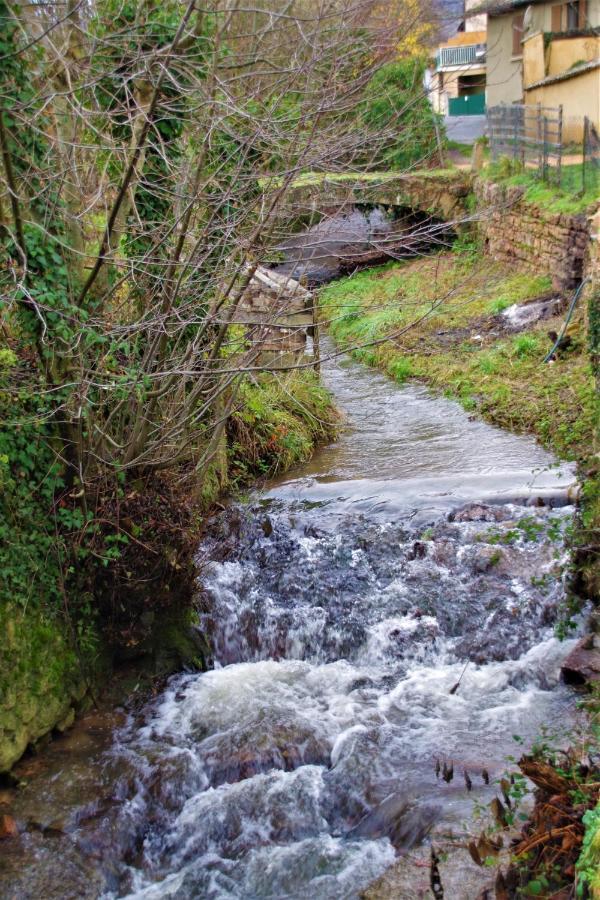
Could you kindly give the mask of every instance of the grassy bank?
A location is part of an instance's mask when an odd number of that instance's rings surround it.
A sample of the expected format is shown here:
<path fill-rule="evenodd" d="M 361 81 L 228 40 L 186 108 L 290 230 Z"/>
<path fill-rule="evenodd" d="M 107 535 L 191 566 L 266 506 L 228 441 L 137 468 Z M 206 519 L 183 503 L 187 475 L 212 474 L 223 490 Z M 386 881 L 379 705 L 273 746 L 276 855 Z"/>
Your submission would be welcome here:
<path fill-rule="evenodd" d="M 524 189 L 523 200 L 551 214 L 563 214 L 574 215 L 584 213 L 590 208 L 596 208 L 598 203 L 597 190 L 590 186 L 584 191 L 582 164 L 567 164 L 562 166 L 560 187 L 540 180 L 537 170 L 526 168 L 506 157 L 494 163 L 489 164 L 480 175 L 484 178 L 507 187 L 520 187 Z"/>
<path fill-rule="evenodd" d="M 269 477 L 286 470 L 311 456 L 316 446 L 332 438 L 336 430 L 337 418 L 329 393 L 320 383 L 318 378 L 311 370 L 300 370 L 279 375 L 262 374 L 244 383 L 240 395 L 240 402 L 228 425 L 228 479 L 231 487 L 243 486 L 257 477 Z"/>
<path fill-rule="evenodd" d="M 552 345 L 547 333 L 551 329 L 559 331 L 563 317 L 548 319 L 518 333 L 509 333 L 499 313 L 511 306 L 551 294 L 550 278 L 510 270 L 480 255 L 476 247 L 467 246 L 453 252 L 361 272 L 327 287 L 321 294 L 322 315 L 330 324 L 330 333 L 340 345 L 349 349 L 357 359 L 382 369 L 400 382 L 414 377 L 459 400 L 466 409 L 476 412 L 492 423 L 519 432 L 532 432 L 542 443 L 563 458 L 581 461 L 589 457 L 595 420 L 594 387 L 580 311 L 571 327 L 572 346 L 549 365 L 542 361 Z"/>

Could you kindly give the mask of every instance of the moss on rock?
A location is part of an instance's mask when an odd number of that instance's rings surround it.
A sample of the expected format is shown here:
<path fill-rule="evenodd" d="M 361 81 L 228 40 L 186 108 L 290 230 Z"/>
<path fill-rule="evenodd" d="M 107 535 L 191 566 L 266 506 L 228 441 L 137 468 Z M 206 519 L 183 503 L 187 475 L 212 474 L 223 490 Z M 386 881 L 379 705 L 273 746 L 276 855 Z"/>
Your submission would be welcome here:
<path fill-rule="evenodd" d="M 14 604 L 5 604 L 0 609 L 0 629 L 4 637 L 0 653 L 0 771 L 7 771 L 30 744 L 34 743 L 54 728 L 66 724 L 73 715 L 74 709 L 84 696 L 87 685 L 76 656 L 66 636 L 63 621 L 52 619 L 40 609 L 33 607 L 23 609 Z"/>

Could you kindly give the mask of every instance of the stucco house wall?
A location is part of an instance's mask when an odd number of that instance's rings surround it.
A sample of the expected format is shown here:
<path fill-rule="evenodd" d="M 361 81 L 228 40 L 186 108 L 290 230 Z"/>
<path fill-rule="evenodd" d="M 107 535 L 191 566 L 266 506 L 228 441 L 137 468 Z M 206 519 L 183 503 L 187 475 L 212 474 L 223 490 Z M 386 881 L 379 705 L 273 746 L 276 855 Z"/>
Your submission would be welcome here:
<path fill-rule="evenodd" d="M 461 93 L 459 79 L 474 76 L 483 84 L 485 84 L 486 67 L 484 62 L 477 61 L 464 65 L 443 65 L 439 68 L 432 68 L 426 78 L 426 88 L 429 94 L 432 105 L 435 111 L 444 115 L 448 114 L 449 100 L 458 97 Z M 472 29 L 458 33 L 445 41 L 438 49 L 438 54 L 447 49 L 473 47 L 480 45 L 486 46 L 486 30 L 476 30 Z M 436 53 L 436 65 L 438 60 Z"/>
<path fill-rule="evenodd" d="M 470 15 L 470 11 L 481 5 L 481 0 L 465 0 L 465 13 L 467 14 L 465 20 L 465 32 L 481 31 L 485 31 L 487 24 L 487 18 L 486 14 L 482 12 Z"/>
<path fill-rule="evenodd" d="M 553 107 L 563 106 L 563 140 L 567 142 L 578 142 L 582 140 L 584 126 L 583 119 L 585 115 L 598 126 L 600 122 L 600 37 L 586 30 L 600 23 L 600 0 L 588 0 L 586 7 L 586 28 L 564 33 L 552 32 L 552 3 L 542 3 L 530 7 L 529 19 L 522 43 L 523 53 L 523 86 L 525 103 Z M 551 41 L 546 39 L 551 33 Z"/>
<path fill-rule="evenodd" d="M 587 115 L 597 126 L 600 120 L 600 68 L 594 68 L 582 74 L 547 84 L 542 87 L 526 90 L 526 100 L 528 104 L 542 104 L 543 106 L 556 107 L 563 104 L 563 142 L 580 142 L 583 138 L 583 117 Z"/>
<path fill-rule="evenodd" d="M 523 41 L 523 82 L 524 88 L 536 82 L 543 80 L 546 76 L 546 50 L 543 32 L 538 32 Z"/>
<path fill-rule="evenodd" d="M 487 42 L 487 50 L 486 61 L 487 65 L 486 104 L 488 108 L 494 106 L 502 104 L 520 103 L 523 99 L 522 80 L 522 56 L 513 56 L 513 12 L 508 14 L 488 17 Z"/>
<path fill-rule="evenodd" d="M 585 21 L 579 25 L 578 32 L 553 32 L 553 10 L 557 2 L 541 2 L 534 0 L 529 4 L 515 0 L 508 9 L 509 0 L 498 7 L 496 0 L 488 10 L 487 75 L 486 99 L 488 108 L 501 104 L 522 103 L 540 103 L 546 106 L 565 106 L 565 140 L 580 140 L 582 127 L 568 121 L 586 115 L 599 125 L 598 96 L 600 92 L 600 69 L 592 69 L 578 73 L 570 72 L 575 65 L 591 64 L 600 59 L 600 38 L 590 33 L 581 33 L 582 25 L 584 30 L 597 28 L 600 24 L 600 0 L 587 0 L 585 7 Z M 516 16 L 523 16 L 527 10 L 520 51 L 516 52 L 513 24 Z M 553 39 L 548 43 L 547 37 L 551 34 Z"/>
<path fill-rule="evenodd" d="M 571 68 L 577 62 L 589 62 L 600 58 L 600 36 L 580 36 L 582 37 L 558 38 L 553 39 L 548 49 L 546 74 L 550 76 L 558 74 Z M 532 83 L 526 80 L 526 84 Z"/>

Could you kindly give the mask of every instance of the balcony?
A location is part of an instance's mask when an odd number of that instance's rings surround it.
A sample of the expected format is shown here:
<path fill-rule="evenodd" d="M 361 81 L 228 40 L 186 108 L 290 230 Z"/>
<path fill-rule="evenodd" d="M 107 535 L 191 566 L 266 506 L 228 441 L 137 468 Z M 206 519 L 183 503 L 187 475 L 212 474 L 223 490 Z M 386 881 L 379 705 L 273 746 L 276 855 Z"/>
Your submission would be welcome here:
<path fill-rule="evenodd" d="M 485 65 L 486 49 L 486 44 L 472 44 L 464 46 L 453 46 L 441 47 L 436 56 L 436 66 L 437 70 L 455 67 L 481 66 Z"/>

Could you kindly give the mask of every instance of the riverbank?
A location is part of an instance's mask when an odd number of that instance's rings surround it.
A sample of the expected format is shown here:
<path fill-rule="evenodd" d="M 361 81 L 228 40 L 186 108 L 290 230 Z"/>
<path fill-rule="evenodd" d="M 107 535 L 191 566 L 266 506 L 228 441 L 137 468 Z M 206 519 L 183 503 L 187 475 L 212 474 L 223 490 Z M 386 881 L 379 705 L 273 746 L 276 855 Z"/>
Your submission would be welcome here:
<path fill-rule="evenodd" d="M 377 367 L 401 382 L 412 378 L 459 400 L 465 409 L 498 426 L 521 433 L 530 433 L 561 458 L 577 462 L 583 486 L 577 561 L 580 590 L 590 599 L 600 598 L 600 585 L 597 562 L 589 548 L 597 545 L 600 510 L 595 452 L 598 424 L 598 400 L 590 355 L 585 303 L 581 301 L 569 326 L 568 339 L 549 362 L 544 362 L 554 343 L 549 333 L 560 332 L 570 297 L 553 290 L 550 276 L 533 274 L 490 260 L 476 243 L 460 242 L 452 252 L 360 272 L 325 288 L 321 294 L 321 314 L 337 344 L 365 363 Z"/>
<path fill-rule="evenodd" d="M 564 459 L 583 461 L 589 452 L 594 428 L 594 387 L 585 334 L 583 308 L 579 309 L 570 329 L 571 344 L 547 365 L 542 361 L 553 346 L 548 331 L 559 331 L 564 319 L 564 300 L 559 299 L 548 276 L 524 273 L 484 257 L 474 244 L 465 249 L 360 272 L 327 287 L 320 295 L 321 312 L 335 341 L 362 362 L 380 368 L 400 382 L 415 378 L 459 400 L 466 409 L 499 426 L 518 432 L 529 432 Z M 525 318 L 539 301 L 548 305 L 542 318 L 528 325 Z M 511 316 L 506 310 L 521 304 L 525 312 Z"/>
<path fill-rule="evenodd" d="M 60 473 L 55 470 L 50 433 L 35 423 L 25 425 L 36 389 L 26 363 L 11 354 L 2 371 L 2 417 L 17 426 L 3 431 L 1 501 L 5 534 L 0 624 L 6 637 L 0 655 L 0 691 L 4 713 L 0 726 L 0 771 L 7 771 L 28 747 L 71 724 L 77 712 L 90 707 L 107 688 L 120 703 L 139 682 L 150 688 L 154 679 L 184 667 L 202 667 L 206 647 L 192 604 L 196 576 L 193 557 L 206 518 L 224 492 L 232 493 L 308 458 L 318 444 L 333 437 L 338 420 L 327 392 L 312 371 L 254 378 L 243 383 L 236 407 L 205 474 L 184 470 L 131 485 L 127 492 L 109 493 L 98 503 L 100 526 L 86 536 L 81 528 L 77 505 L 61 492 Z M 114 677 L 114 666 L 127 668 L 124 677 Z M 74 560 L 72 550 L 85 548 Z M 17 384 L 19 403 L 13 401 Z"/>
<path fill-rule="evenodd" d="M 358 273 L 343 281 L 329 286 L 321 294 L 321 313 L 338 345 L 349 350 L 355 358 L 380 369 L 401 382 L 414 379 L 459 400 L 468 412 L 509 430 L 530 433 L 560 457 L 577 463 L 582 490 L 579 511 L 570 539 L 572 559 L 571 586 L 560 629 L 567 633 L 574 613 L 588 600 L 597 603 L 600 596 L 599 544 L 600 510 L 597 446 L 598 434 L 597 355 L 594 351 L 594 305 L 579 304 L 568 330 L 566 339 L 549 361 L 545 362 L 561 329 L 570 298 L 553 291 L 550 277 L 523 272 L 485 257 L 477 244 L 459 244 L 453 252 Z M 584 852 L 577 866 L 578 877 L 596 885 L 598 867 L 597 834 L 598 814 L 594 811 L 593 766 L 588 773 L 573 769 L 572 778 L 580 782 L 578 793 L 565 791 L 564 825 L 579 817 L 578 836 L 564 852 L 551 841 L 546 847 L 546 831 L 554 825 L 546 815 L 547 792 L 540 791 L 535 814 L 523 829 L 522 846 L 527 847 L 538 833 L 542 834 L 539 857 L 526 856 L 527 864 L 511 868 L 513 883 L 543 888 L 572 882 L 585 824 Z M 541 746 L 539 764 L 549 772 L 564 765 L 556 749 L 565 737 Z M 395 868 L 367 894 L 380 900 L 395 895 Z M 589 733 L 594 735 L 598 713 L 597 691 L 594 687 L 589 705 Z M 588 748 L 577 735 L 577 758 L 584 758 Z M 446 877 L 452 882 L 452 868 Z"/>

